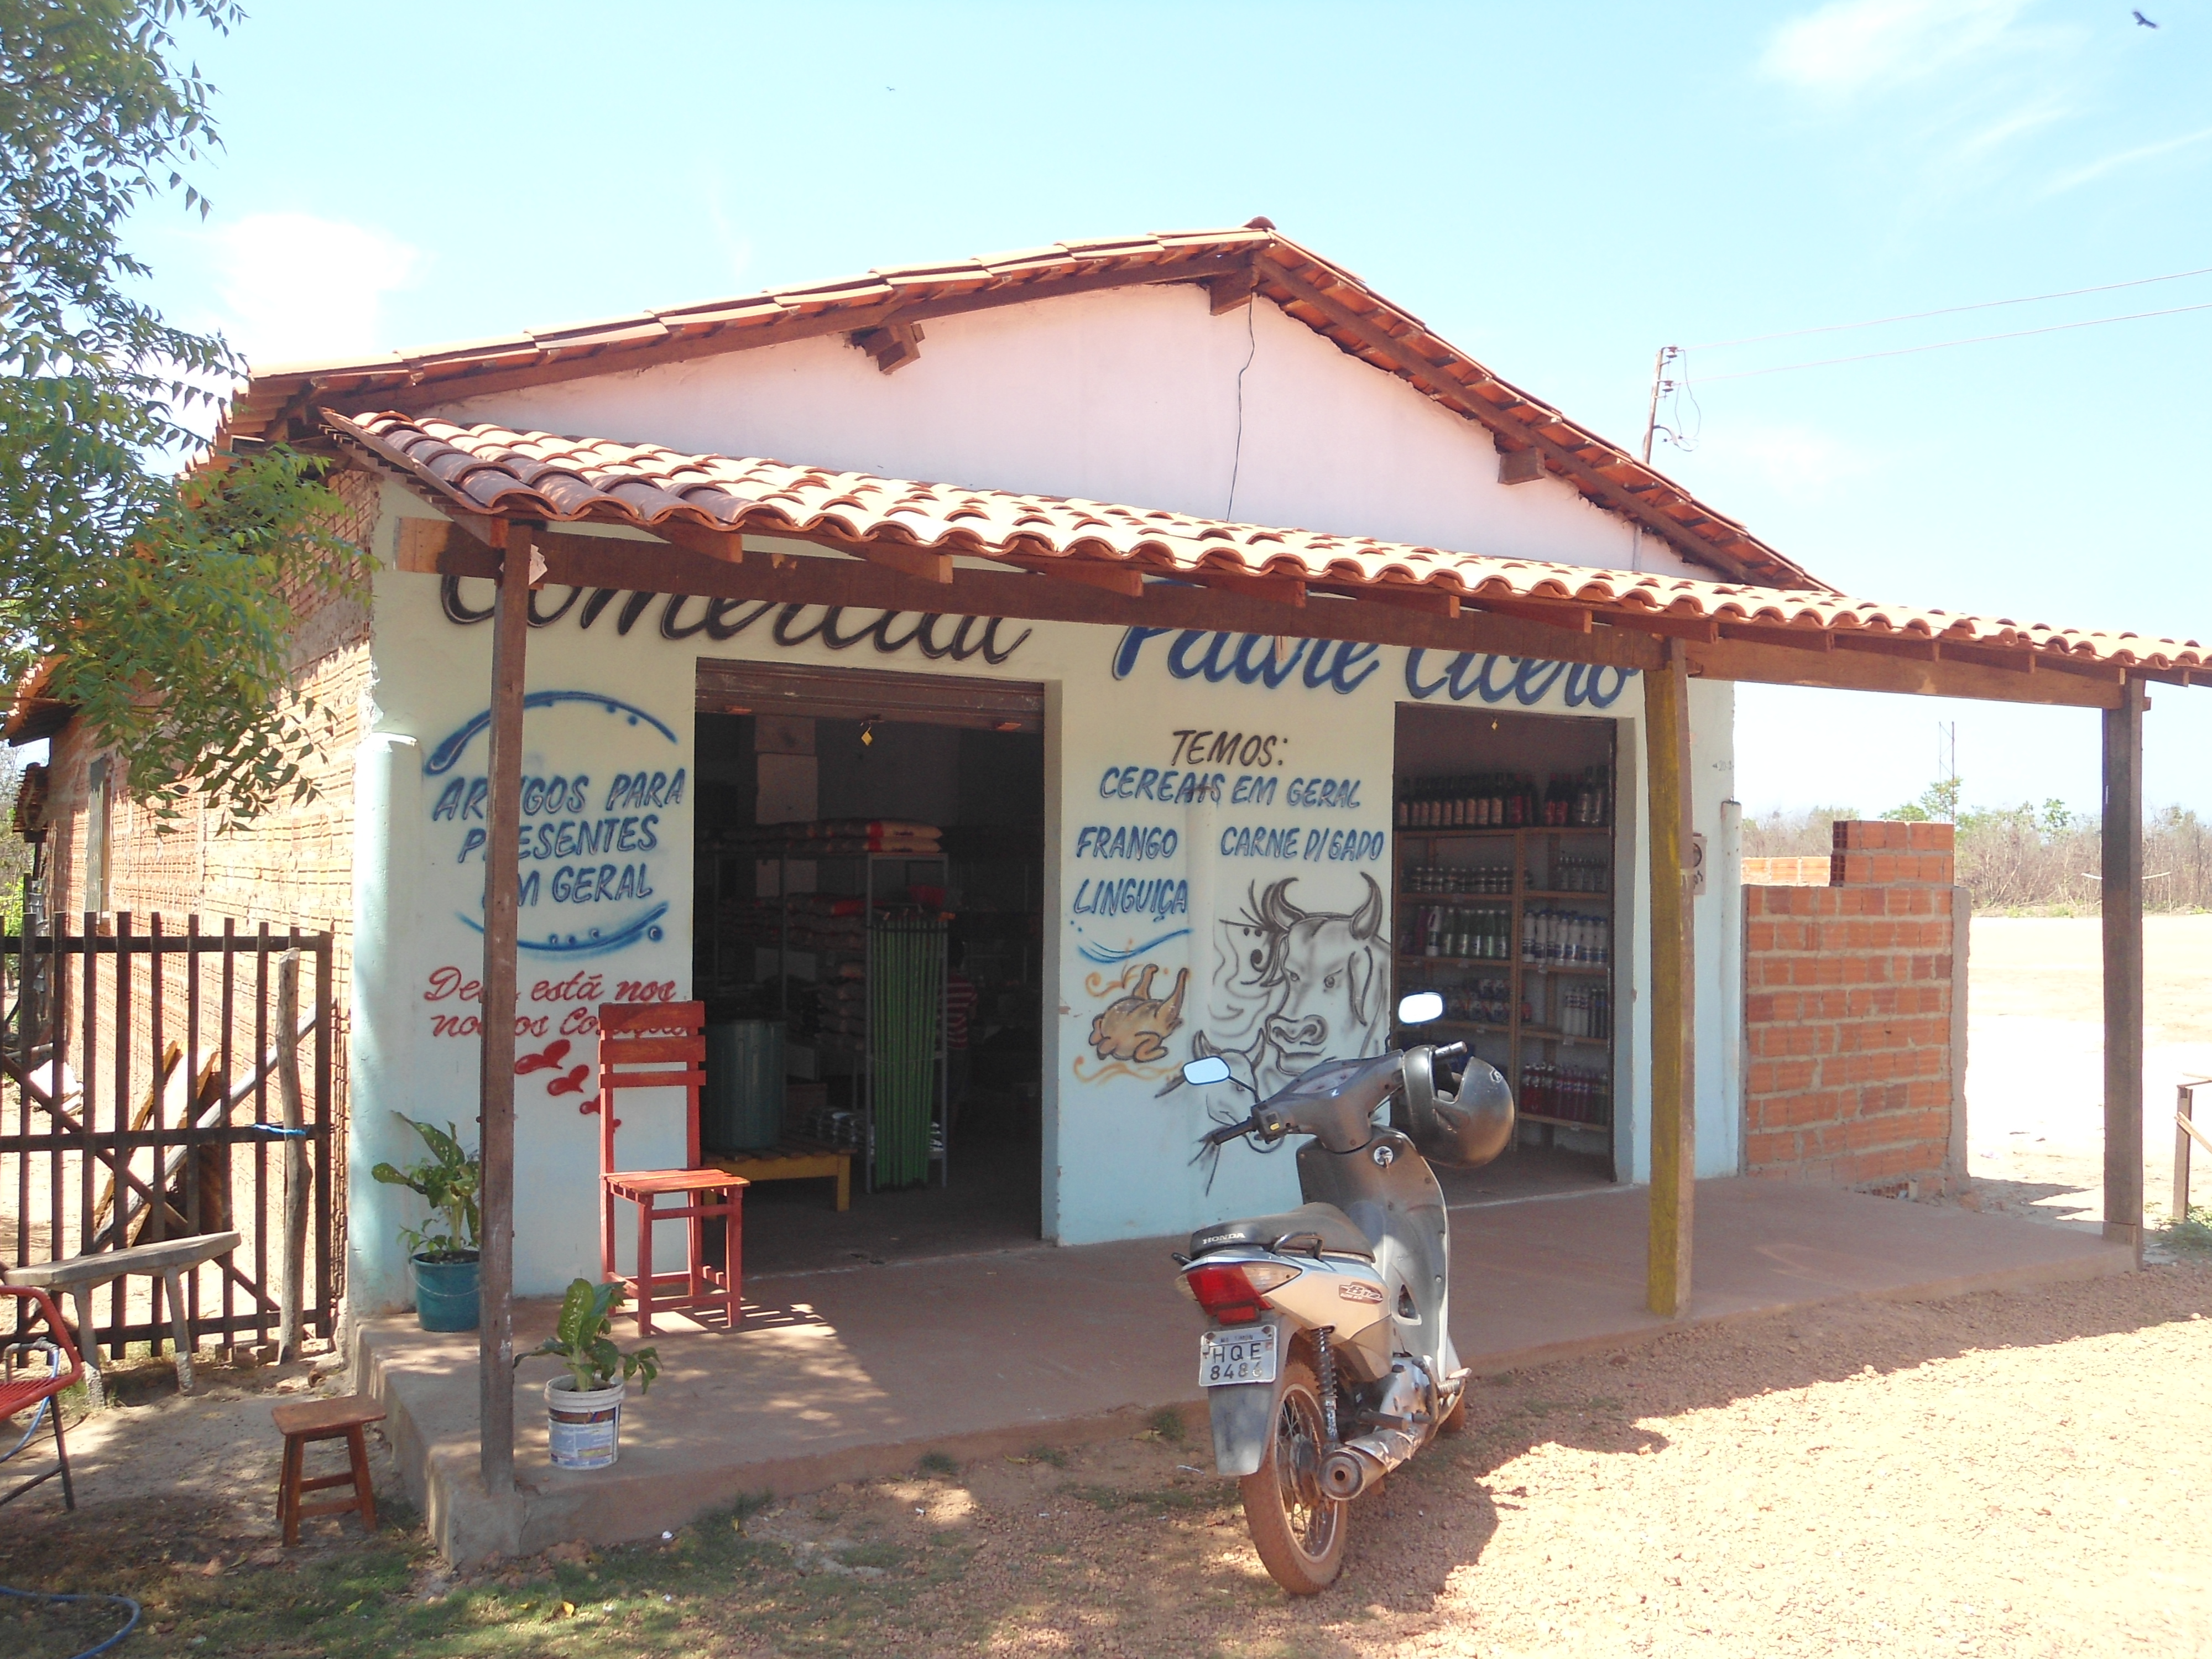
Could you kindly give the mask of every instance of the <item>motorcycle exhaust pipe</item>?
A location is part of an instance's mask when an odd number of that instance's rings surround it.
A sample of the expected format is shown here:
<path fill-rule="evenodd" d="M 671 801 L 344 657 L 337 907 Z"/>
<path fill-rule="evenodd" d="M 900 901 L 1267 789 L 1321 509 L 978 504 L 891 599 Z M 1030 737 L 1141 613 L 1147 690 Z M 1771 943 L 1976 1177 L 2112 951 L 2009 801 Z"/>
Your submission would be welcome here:
<path fill-rule="evenodd" d="M 1383 1430 L 1346 1442 L 1323 1457 L 1318 1473 L 1322 1489 L 1329 1498 L 1348 1501 L 1372 1487 L 1382 1477 L 1411 1459 L 1420 1444 L 1411 1435 L 1398 1430 Z"/>
<path fill-rule="evenodd" d="M 1330 1498 L 1345 1502 L 1358 1498 L 1387 1472 L 1382 1463 L 1370 1452 L 1344 1445 L 1328 1454 L 1322 1462 L 1319 1472 L 1320 1482 L 1325 1494 Z"/>

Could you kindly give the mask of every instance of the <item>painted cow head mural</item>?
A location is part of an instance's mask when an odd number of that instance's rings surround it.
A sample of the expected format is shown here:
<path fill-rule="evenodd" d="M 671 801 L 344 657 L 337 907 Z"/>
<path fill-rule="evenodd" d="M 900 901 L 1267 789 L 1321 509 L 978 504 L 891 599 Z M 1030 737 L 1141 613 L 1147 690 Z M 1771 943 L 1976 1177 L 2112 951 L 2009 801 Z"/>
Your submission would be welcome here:
<path fill-rule="evenodd" d="M 1304 909 L 1291 900 L 1295 877 L 1251 888 L 1242 915 L 1224 924 L 1218 947 L 1233 946 L 1234 962 L 1217 964 L 1215 991 L 1231 990 L 1240 1005 L 1235 1019 L 1221 1021 L 1218 1005 L 1210 1005 L 1208 1028 L 1193 1034 L 1193 1057 L 1218 1053 L 1231 1060 L 1262 1097 L 1279 1089 L 1325 1058 L 1350 1058 L 1379 1050 L 1389 1032 L 1389 941 L 1384 931 L 1386 898 L 1372 877 L 1361 875 L 1365 894 L 1353 910 Z"/>
<path fill-rule="evenodd" d="M 1296 878 L 1273 882 L 1258 897 L 1257 910 L 1269 940 L 1270 959 L 1261 984 L 1273 994 L 1261 1030 L 1264 1051 L 1259 1067 L 1263 1093 L 1281 1086 L 1327 1057 L 1352 1058 L 1367 1052 L 1371 1039 L 1379 1041 L 1387 1025 L 1382 1012 L 1389 984 L 1388 941 L 1382 938 L 1383 895 L 1372 877 L 1362 876 L 1367 893 L 1353 914 L 1300 910 L 1287 896 Z"/>

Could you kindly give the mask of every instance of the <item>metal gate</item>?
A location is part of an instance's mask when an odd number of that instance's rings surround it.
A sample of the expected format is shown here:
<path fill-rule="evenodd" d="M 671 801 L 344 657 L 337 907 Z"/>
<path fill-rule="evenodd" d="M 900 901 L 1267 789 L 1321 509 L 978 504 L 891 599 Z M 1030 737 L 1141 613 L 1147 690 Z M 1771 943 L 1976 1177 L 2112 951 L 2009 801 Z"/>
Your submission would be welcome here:
<path fill-rule="evenodd" d="M 241 1245 L 182 1279 L 191 1340 L 268 1345 L 280 1321 L 283 1181 L 277 1067 L 289 1058 L 298 1068 L 311 1194 L 301 1302 L 303 1330 L 333 1335 L 331 935 L 186 917 L 182 927 L 125 912 L 83 917 L 81 933 L 69 933 L 65 921 L 0 939 L 0 984 L 9 1012 L 0 1038 L 0 1261 L 16 1266 L 235 1228 Z M 172 1319 L 159 1278 L 130 1278 L 99 1288 L 85 1341 L 118 1360 L 133 1343 L 162 1352 Z M 289 1054 L 276 1003 L 278 957 L 301 951 L 301 1002 Z"/>

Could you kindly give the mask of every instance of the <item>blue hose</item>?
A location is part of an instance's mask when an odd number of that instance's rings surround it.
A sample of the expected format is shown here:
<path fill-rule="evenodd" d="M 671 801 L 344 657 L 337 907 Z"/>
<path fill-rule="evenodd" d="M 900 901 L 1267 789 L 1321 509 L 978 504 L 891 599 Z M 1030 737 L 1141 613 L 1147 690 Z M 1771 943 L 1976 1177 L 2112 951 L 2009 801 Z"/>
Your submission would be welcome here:
<path fill-rule="evenodd" d="M 129 1597 L 117 1595 L 57 1593 L 22 1590 L 0 1584 L 0 1595 L 26 1600 L 39 1600 L 53 1602 L 108 1601 L 120 1604 L 129 1609 L 129 1618 L 122 1627 L 94 1646 L 82 1650 L 71 1659 L 90 1659 L 115 1647 L 134 1630 L 141 1617 L 139 1603 Z"/>

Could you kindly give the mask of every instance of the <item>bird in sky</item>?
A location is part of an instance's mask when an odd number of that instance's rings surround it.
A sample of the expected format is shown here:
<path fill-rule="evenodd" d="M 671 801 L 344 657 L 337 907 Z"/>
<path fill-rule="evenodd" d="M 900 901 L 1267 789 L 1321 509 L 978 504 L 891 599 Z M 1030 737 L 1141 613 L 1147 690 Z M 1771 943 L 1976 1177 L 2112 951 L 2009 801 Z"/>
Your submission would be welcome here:
<path fill-rule="evenodd" d="M 2154 29 L 2157 29 L 2160 26 L 2154 21 L 2146 17 L 2139 9 L 2135 9 L 2131 14 L 2135 21 L 2140 26 Z"/>

